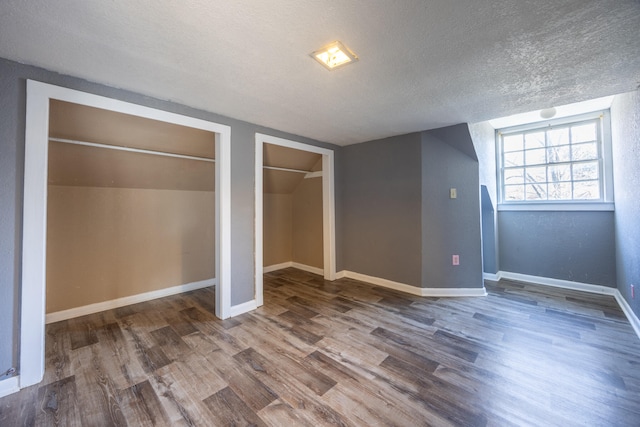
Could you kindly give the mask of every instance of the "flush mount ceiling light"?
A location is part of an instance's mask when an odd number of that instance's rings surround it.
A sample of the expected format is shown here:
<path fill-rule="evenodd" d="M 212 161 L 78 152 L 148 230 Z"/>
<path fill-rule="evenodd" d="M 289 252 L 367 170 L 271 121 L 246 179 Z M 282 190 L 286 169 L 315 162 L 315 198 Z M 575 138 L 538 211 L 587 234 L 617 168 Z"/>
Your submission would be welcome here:
<path fill-rule="evenodd" d="M 556 108 L 552 107 L 550 108 L 540 110 L 540 117 L 544 119 L 549 119 L 555 116 L 557 111 L 556 112 Z"/>
<path fill-rule="evenodd" d="M 330 70 L 358 61 L 358 56 L 339 41 L 335 41 L 314 52 L 310 54 L 310 55 L 327 69 Z"/>

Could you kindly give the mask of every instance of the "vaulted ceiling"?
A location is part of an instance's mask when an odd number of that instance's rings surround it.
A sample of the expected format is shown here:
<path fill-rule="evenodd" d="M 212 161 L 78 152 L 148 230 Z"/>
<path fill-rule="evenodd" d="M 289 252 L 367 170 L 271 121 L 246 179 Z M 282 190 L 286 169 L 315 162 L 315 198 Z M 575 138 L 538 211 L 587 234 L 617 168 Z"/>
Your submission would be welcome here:
<path fill-rule="evenodd" d="M 293 133 L 342 145 L 464 122 L 474 122 L 634 90 L 640 86 L 640 2 L 636 0 L 447 0 L 233 1 L 217 0 L 169 1 L 3 0 L 0 6 L 0 57 L 33 65 Z M 309 57 L 309 53 L 338 38 L 359 55 L 358 63 L 329 72 Z"/>

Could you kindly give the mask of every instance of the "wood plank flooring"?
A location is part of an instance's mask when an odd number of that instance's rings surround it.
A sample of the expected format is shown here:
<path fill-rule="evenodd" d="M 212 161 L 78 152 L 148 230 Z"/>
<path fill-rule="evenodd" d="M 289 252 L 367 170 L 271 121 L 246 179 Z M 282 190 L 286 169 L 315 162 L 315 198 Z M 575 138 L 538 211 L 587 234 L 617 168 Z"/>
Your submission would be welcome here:
<path fill-rule="evenodd" d="M 46 373 L 43 382 L 0 400 L 0 426 L 175 426 L 378 426 L 458 425 L 463 426 L 596 426 L 640 426 L 640 342 L 612 297 L 510 282 L 487 283 L 487 298 L 421 298 L 347 279 L 327 283 L 319 276 L 288 268 L 265 275 L 265 305 L 257 310 L 223 322 L 213 317 L 213 289 L 204 289 L 57 323 L 46 326 Z"/>

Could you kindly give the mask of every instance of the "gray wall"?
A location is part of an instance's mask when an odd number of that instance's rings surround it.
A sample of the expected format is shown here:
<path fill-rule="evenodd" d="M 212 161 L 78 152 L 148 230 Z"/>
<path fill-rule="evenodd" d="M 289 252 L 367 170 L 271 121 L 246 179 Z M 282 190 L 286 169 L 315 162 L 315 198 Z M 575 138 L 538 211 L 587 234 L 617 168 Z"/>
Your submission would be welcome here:
<path fill-rule="evenodd" d="M 259 132 L 332 149 L 339 148 L 332 145 L 292 135 L 166 101 L 151 98 L 130 92 L 112 88 L 30 66 L 0 59 L 0 237 L 0 344 L 0 372 L 17 364 L 19 326 L 18 315 L 19 305 L 23 183 L 26 79 L 32 79 L 194 117 L 231 126 L 231 193 L 231 243 L 232 277 L 231 301 L 233 306 L 254 298 L 254 232 L 254 161 L 255 133 Z M 336 217 L 336 229 L 341 230 L 340 218 Z M 336 161 L 340 163 L 340 152 L 336 151 Z"/>
<path fill-rule="evenodd" d="M 13 63 L 0 62 L 0 237 L 0 372 L 4 372 L 9 368 L 17 365 L 18 355 L 18 339 L 19 295 L 20 271 L 19 267 L 20 253 L 22 205 L 22 192 L 24 157 L 25 94 L 26 84 L 15 77 L 19 72 L 19 67 Z"/>
<path fill-rule="evenodd" d="M 342 259 L 346 270 L 421 287 L 421 239 L 420 235 L 421 219 L 421 138 L 419 132 L 365 143 L 347 146 L 342 149 L 342 174 L 340 183 L 343 212 L 343 234 Z"/>
<path fill-rule="evenodd" d="M 487 232 L 483 235 L 484 261 L 484 271 L 490 273 L 499 271 L 511 272 L 599 285 L 616 286 L 614 223 L 614 212 L 530 211 L 497 211 L 497 172 L 495 142 L 495 131 L 487 121 L 468 125 L 480 164 L 480 183 L 488 188 L 483 200 L 483 229 Z M 491 222 L 491 215 L 495 215 L 495 232 L 497 243 L 494 253 L 495 259 L 491 259 L 492 249 L 489 245 Z M 489 211 L 489 197 L 494 211 Z"/>
<path fill-rule="evenodd" d="M 433 288 L 479 288 L 483 286 L 480 229 L 480 203 L 478 163 L 467 125 L 463 124 L 454 126 L 348 146 L 342 149 L 342 178 L 341 182 L 343 218 L 343 255 L 344 269 L 415 286 Z M 460 254 L 461 266 L 452 266 L 452 254 Z M 457 187 L 458 199 L 449 199 L 450 187 Z"/>
<path fill-rule="evenodd" d="M 498 259 L 498 241 L 497 214 L 497 182 L 495 129 L 487 122 L 469 124 L 469 130 L 479 162 L 479 174 L 480 184 L 483 190 L 481 202 L 482 212 L 482 234 L 483 256 L 483 272 L 496 274 L 499 270 Z"/>
<path fill-rule="evenodd" d="M 496 149 L 495 130 L 488 121 L 487 122 L 473 123 L 468 124 L 469 131 L 478 160 L 479 164 L 479 183 L 487 187 L 488 194 L 491 198 L 494 208 L 497 203 L 497 180 L 496 157 Z"/>
<path fill-rule="evenodd" d="M 617 286 L 619 291 L 633 309 L 636 315 L 640 317 L 640 92 L 635 92 L 616 96 L 611 108 L 612 128 L 612 143 L 614 167 L 615 215 L 616 231 L 615 229 L 616 244 L 615 248 L 617 273 Z M 630 284 L 634 284 L 636 291 L 636 299 L 631 299 Z"/>
<path fill-rule="evenodd" d="M 497 240 L 496 217 L 496 208 L 491 199 L 487 186 L 481 184 L 481 210 L 482 232 L 482 248 L 483 272 L 494 274 L 498 273 L 497 256 Z"/>
<path fill-rule="evenodd" d="M 616 287 L 614 227 L 614 212 L 564 211 L 498 211 L 500 259 L 500 269 L 504 271 L 605 286 Z"/>
<path fill-rule="evenodd" d="M 453 126 L 422 132 L 422 286 L 428 288 L 483 288 L 480 210 L 480 192 L 478 162 L 466 123 Z M 452 266 L 452 254 L 460 255 L 460 266 Z M 450 188 L 457 188 L 457 199 L 450 199 L 449 193 Z"/>

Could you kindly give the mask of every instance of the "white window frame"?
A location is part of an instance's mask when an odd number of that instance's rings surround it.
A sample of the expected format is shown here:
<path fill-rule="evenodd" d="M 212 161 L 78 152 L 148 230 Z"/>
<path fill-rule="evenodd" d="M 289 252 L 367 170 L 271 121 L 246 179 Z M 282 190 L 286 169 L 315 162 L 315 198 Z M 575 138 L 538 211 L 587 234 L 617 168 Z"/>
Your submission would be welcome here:
<path fill-rule="evenodd" d="M 496 130 L 496 164 L 498 196 L 499 197 L 498 210 L 521 210 L 528 211 L 543 210 L 572 211 L 614 211 L 613 170 L 611 144 L 611 129 L 610 110 L 605 110 L 572 116 L 509 127 Z M 504 201 L 503 158 L 502 135 L 522 132 L 575 123 L 599 118 L 600 142 L 600 181 L 602 198 L 598 200 L 567 200 L 555 201 L 551 200 L 539 201 Z"/>

